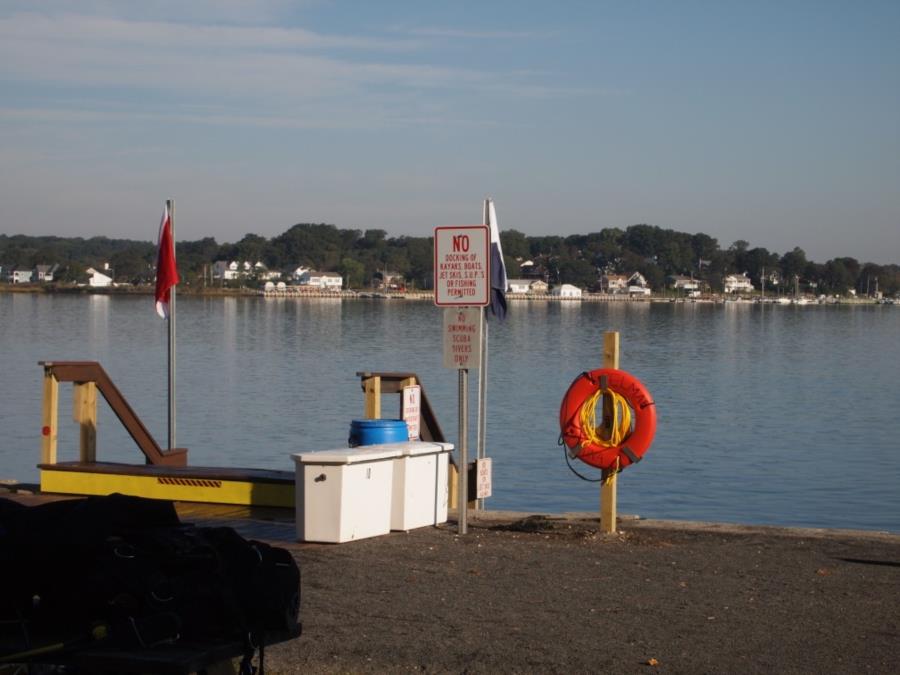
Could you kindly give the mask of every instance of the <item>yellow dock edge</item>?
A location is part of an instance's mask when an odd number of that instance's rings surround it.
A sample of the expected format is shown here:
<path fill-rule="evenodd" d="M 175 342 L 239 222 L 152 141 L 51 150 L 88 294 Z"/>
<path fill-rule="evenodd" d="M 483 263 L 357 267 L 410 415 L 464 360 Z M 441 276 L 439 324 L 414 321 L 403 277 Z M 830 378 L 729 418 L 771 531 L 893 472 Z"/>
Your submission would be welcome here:
<path fill-rule="evenodd" d="M 105 495 L 116 493 L 166 500 L 238 505 L 295 508 L 294 483 L 255 482 L 250 480 L 228 480 L 170 476 L 150 476 L 95 473 L 88 471 L 60 471 L 47 468 L 40 468 L 40 488 L 41 492 L 78 495 Z"/>

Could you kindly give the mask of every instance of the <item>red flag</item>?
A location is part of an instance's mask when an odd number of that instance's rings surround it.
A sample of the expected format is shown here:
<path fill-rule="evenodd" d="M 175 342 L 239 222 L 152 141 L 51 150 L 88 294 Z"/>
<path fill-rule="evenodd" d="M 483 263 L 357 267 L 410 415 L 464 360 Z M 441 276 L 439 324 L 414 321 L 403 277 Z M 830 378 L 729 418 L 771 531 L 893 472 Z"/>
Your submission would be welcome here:
<path fill-rule="evenodd" d="M 156 304 L 156 310 L 161 318 L 168 318 L 169 311 L 170 289 L 181 281 L 177 270 L 168 205 L 164 209 L 159 231 L 155 296 Z"/>

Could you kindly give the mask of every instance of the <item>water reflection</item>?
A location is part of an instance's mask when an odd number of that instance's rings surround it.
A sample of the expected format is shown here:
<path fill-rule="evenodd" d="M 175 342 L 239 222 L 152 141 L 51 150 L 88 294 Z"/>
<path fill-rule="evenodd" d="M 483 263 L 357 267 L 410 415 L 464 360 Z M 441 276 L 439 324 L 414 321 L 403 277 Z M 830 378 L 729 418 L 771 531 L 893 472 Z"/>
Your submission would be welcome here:
<path fill-rule="evenodd" d="M 512 302 L 507 322 L 490 321 L 488 444 L 495 471 L 493 508 L 553 511 L 597 509 L 597 488 L 571 475 L 557 443 L 559 401 L 575 376 L 602 363 L 603 331 L 621 331 L 621 364 L 644 382 L 655 398 L 660 422 L 657 438 L 643 463 L 621 475 L 620 510 L 650 516 L 900 529 L 900 457 L 895 448 L 900 429 L 895 406 L 900 397 L 900 312 L 893 308 L 718 306 L 695 303 L 586 303 L 578 304 Z M 178 368 L 179 444 L 190 448 L 191 463 L 289 468 L 290 452 L 344 445 L 350 420 L 363 414 L 357 370 L 417 371 L 449 438 L 457 436 L 457 372 L 442 367 L 441 310 L 426 302 L 180 297 L 178 303 Z M 34 478 L 39 443 L 41 360 L 94 358 L 102 363 L 157 439 L 166 436 L 166 322 L 156 317 L 150 298 L 0 295 L 0 431 L 0 477 Z M 135 451 L 112 414 L 101 410 L 99 441 L 103 459 L 135 460 Z M 865 485 L 837 512 L 829 499 L 843 485 Z M 77 432 L 67 423 L 60 454 L 77 455 Z M 476 372 L 471 373 L 470 447 L 474 447 Z M 866 461 L 848 462 L 848 456 L 864 450 Z M 385 416 L 400 402 L 386 398 Z M 851 391 L 854 414 L 837 414 L 846 409 Z"/>

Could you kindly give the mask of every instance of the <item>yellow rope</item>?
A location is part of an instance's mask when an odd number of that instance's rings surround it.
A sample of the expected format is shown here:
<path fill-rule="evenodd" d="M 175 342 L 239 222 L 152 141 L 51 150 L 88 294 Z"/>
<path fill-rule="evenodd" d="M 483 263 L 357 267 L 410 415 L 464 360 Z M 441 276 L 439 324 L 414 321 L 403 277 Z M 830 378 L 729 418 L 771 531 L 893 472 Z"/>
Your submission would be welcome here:
<path fill-rule="evenodd" d="M 612 483 L 613 480 L 617 473 L 621 472 L 620 463 L 620 457 L 616 455 L 616 463 L 614 469 L 605 473 L 604 484 L 608 485 Z"/>
<path fill-rule="evenodd" d="M 600 388 L 582 404 L 580 411 L 581 428 L 585 437 L 583 444 L 593 444 L 605 447 L 619 446 L 630 435 L 632 426 L 632 412 L 626 400 L 622 395 L 610 390 L 605 391 Z M 602 437 L 603 427 L 597 424 L 596 414 L 597 406 L 601 403 L 601 399 L 604 394 L 612 396 L 612 417 L 608 440 Z"/>

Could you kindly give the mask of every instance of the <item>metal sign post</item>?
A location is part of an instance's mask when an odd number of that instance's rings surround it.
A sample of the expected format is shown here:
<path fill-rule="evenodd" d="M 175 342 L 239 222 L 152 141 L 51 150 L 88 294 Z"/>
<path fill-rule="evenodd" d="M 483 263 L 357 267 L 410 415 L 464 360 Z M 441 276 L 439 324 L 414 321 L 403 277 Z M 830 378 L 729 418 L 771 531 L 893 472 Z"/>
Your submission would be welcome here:
<path fill-rule="evenodd" d="M 436 227 L 434 237 L 434 271 L 435 305 L 445 307 L 443 322 L 443 363 L 445 367 L 458 370 L 459 384 L 459 427 L 458 534 L 467 534 L 468 488 L 468 372 L 470 368 L 478 369 L 482 350 L 483 307 L 490 303 L 490 239 L 488 226 Z"/>
<path fill-rule="evenodd" d="M 467 534 L 468 490 L 468 480 L 467 417 L 468 369 L 462 368 L 458 370 L 459 396 L 458 426 L 460 469 L 460 476 L 458 482 L 458 534 Z"/>

